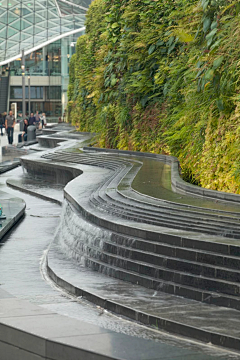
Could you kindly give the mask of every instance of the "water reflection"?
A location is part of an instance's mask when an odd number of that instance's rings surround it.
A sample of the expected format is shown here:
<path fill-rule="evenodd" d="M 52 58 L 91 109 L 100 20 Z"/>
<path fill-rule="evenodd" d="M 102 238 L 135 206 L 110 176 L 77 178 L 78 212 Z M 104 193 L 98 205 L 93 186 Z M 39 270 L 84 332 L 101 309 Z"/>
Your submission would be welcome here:
<path fill-rule="evenodd" d="M 135 178 L 132 184 L 132 188 L 139 192 L 149 196 L 168 201 L 174 202 L 178 204 L 185 204 L 198 207 L 202 207 L 210 209 L 222 210 L 226 211 L 235 212 L 240 212 L 240 205 L 234 204 L 227 202 L 222 202 L 219 200 L 204 199 L 204 198 L 192 195 L 186 195 L 173 192 L 171 185 L 171 167 L 157 160 L 151 159 L 143 159 L 139 157 L 135 157 L 136 160 L 140 160 L 144 163 L 142 167 Z"/>

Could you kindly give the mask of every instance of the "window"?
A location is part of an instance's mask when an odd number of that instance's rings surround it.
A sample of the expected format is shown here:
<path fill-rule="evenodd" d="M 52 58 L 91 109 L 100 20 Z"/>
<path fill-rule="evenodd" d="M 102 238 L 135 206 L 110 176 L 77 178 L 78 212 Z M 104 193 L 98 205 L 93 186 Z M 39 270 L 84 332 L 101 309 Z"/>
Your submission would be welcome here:
<path fill-rule="evenodd" d="M 33 99 L 43 99 L 43 87 L 41 86 L 31 86 L 30 89 L 30 98 Z M 18 86 L 12 86 L 10 89 L 10 98 L 13 99 L 22 99 L 22 87 Z M 28 92 L 28 88 L 26 85 L 25 90 L 25 97 L 27 100 L 29 96 Z"/>
<path fill-rule="evenodd" d="M 49 99 L 56 100 L 60 100 L 61 98 L 61 86 L 51 86 L 46 88 L 47 92 L 47 97 L 48 101 Z"/>

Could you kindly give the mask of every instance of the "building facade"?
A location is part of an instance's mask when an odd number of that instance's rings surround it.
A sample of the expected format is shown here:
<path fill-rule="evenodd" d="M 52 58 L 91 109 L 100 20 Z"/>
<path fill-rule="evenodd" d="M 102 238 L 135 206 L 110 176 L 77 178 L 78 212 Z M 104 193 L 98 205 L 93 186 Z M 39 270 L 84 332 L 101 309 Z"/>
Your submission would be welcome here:
<path fill-rule="evenodd" d="M 26 116 L 31 112 L 45 112 L 48 118 L 54 121 L 64 114 L 67 102 L 67 92 L 69 72 L 69 61 L 75 50 L 76 39 L 84 33 L 85 14 L 92 0 L 7 0 L 0 0 L 0 113 L 9 110 L 12 103 L 16 103 L 18 114 L 23 111 L 23 97 L 25 97 Z M 24 52 L 25 66 L 23 67 L 22 55 Z M 25 95 L 22 87 L 25 81 Z"/>

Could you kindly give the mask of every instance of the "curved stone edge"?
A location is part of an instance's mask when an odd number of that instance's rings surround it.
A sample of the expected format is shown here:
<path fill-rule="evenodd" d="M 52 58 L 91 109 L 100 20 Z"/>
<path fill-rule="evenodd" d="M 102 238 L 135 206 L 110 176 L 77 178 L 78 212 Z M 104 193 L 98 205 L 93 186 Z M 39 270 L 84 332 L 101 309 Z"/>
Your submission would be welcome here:
<path fill-rule="evenodd" d="M 163 330 L 170 333 L 175 334 L 189 338 L 189 334 L 191 334 L 191 338 L 206 343 L 210 343 L 213 345 L 236 350 L 240 350 L 240 339 L 210 331 L 201 329 L 178 322 L 167 319 L 163 317 L 151 315 L 135 309 L 104 298 L 96 294 L 92 293 L 74 285 L 57 275 L 47 262 L 47 272 L 50 278 L 60 287 L 64 289 L 69 293 L 77 297 L 81 297 L 86 300 L 111 312 L 129 318 L 142 324 Z"/>
<path fill-rule="evenodd" d="M 65 185 L 75 178 L 82 174 L 84 172 L 76 166 L 72 165 L 68 165 L 57 163 L 59 164 L 53 164 L 43 160 L 36 157 L 31 158 L 27 154 L 27 156 L 20 158 L 21 164 L 25 169 L 27 166 L 27 171 L 29 171 L 35 175 L 43 177 L 44 175 L 45 180 L 50 181 L 54 181 L 55 183 Z"/>
<path fill-rule="evenodd" d="M 183 180 L 180 175 L 181 169 L 179 161 L 176 157 L 165 155 L 148 153 L 133 151 L 121 150 L 100 148 L 90 147 L 84 147 L 83 150 L 92 151 L 103 152 L 107 152 L 111 153 L 118 154 L 148 157 L 158 159 L 171 166 L 171 181 L 174 191 L 175 191 L 187 194 L 191 194 L 202 197 L 207 197 L 213 199 L 218 199 L 224 201 L 228 201 L 238 203 L 240 203 L 240 195 L 238 194 L 224 192 L 213 190 L 211 190 L 188 183 Z"/>
<path fill-rule="evenodd" d="M 21 187 L 13 183 L 12 183 L 11 179 L 7 179 L 6 182 L 9 187 L 19 191 L 21 191 L 27 194 L 40 198 L 44 200 L 53 202 L 59 204 L 57 205 L 62 205 L 62 201 L 58 200 L 46 195 L 36 192 L 32 190 Z"/>
<path fill-rule="evenodd" d="M 108 310 L 136 321 L 140 322 L 145 325 L 156 326 L 165 331 L 187 337 L 189 338 L 189 333 L 191 334 L 191 338 L 207 343 L 211 342 L 214 345 L 236 350 L 240 350 L 240 339 L 225 335 L 216 333 L 209 331 L 192 327 L 188 325 L 148 314 L 129 307 L 124 306 L 116 302 L 114 302 L 75 286 L 69 282 L 66 281 L 57 275 L 47 262 L 47 271 L 50 278 L 59 286 L 75 296 L 81 296 L 87 300 Z M 71 203 L 80 213 L 84 213 L 84 217 L 88 220 L 92 221 L 94 217 L 95 219 L 94 223 L 98 223 L 98 225 L 106 227 L 107 222 L 112 231 L 118 231 L 116 228 L 120 227 L 123 231 L 127 227 L 120 224 L 113 224 L 112 222 L 105 219 L 98 218 L 96 214 L 92 214 L 82 207 L 74 195 L 74 190 L 71 185 L 78 179 L 73 179 L 73 181 L 67 185 L 64 191 L 65 199 Z M 135 233 L 137 231 L 144 232 L 144 230 L 136 229 L 127 226 L 128 230 Z M 63 167 L 58 163 L 54 163 L 52 167 Z M 154 235 L 160 235 L 152 231 L 152 236 Z M 41 165 L 46 164 L 41 161 Z M 52 200 L 49 196 L 47 200 Z"/>
<path fill-rule="evenodd" d="M 8 222 L 8 217 L 5 221 L 4 219 L 4 224 L 0 229 L 0 242 L 2 239 L 18 222 L 25 214 L 26 203 L 21 198 L 21 206 L 18 201 L 19 207 L 19 208 L 9 221 Z M 9 196 L 9 194 L 5 193 L 7 196 Z M 14 196 L 12 199 L 14 200 Z M 3 212 L 4 214 L 4 210 L 3 208 Z M 8 199 L 11 200 L 11 198 Z M 0 199 L 1 201 L 1 196 Z M 2 191 L 1 193 L 3 193 Z M 15 199 L 17 199 L 16 197 Z M 7 219 L 7 223 L 6 221 Z"/>
<path fill-rule="evenodd" d="M 59 146 L 59 143 L 69 140 L 67 139 L 54 137 L 54 138 L 47 135 L 43 135 L 38 137 L 38 143 L 41 147 L 54 148 Z"/>
<path fill-rule="evenodd" d="M 0 174 L 2 174 L 14 169 L 18 167 L 19 165 L 20 167 L 20 161 L 17 161 L 13 163 L 12 164 L 0 166 Z"/>

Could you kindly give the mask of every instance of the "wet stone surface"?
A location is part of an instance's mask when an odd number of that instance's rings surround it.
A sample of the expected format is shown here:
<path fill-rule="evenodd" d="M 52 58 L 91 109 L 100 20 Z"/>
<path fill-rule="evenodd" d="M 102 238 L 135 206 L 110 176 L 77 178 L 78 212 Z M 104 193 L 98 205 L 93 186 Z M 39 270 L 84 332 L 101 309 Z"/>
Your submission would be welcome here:
<path fill-rule="evenodd" d="M 163 344 L 163 352 L 167 355 L 163 358 L 175 359 L 187 358 L 192 359 L 210 359 L 214 358 L 223 359 L 240 359 L 239 355 L 212 347 L 195 343 L 188 340 L 184 341 L 177 337 L 153 330 L 113 315 L 82 300 L 70 297 L 53 287 L 51 283 L 43 279 L 40 271 L 43 254 L 53 237 L 58 223 L 61 210 L 59 206 L 22 193 L 11 189 L 7 189 L 10 193 L 16 196 L 22 196 L 27 204 L 26 215 L 24 219 L 4 240 L 1 244 L 0 251 L 0 281 L 1 285 L 0 289 L 6 290 L 16 297 L 28 300 L 48 310 L 52 311 L 93 324 L 98 325 L 106 329 L 133 336 L 139 338 L 154 340 Z M 4 180 L 8 177 L 15 177 L 21 175 L 21 169 L 16 169 L 4 176 L 1 176 L 1 188 L 5 190 Z M 106 282 L 111 283 L 112 279 L 106 277 Z M 123 289 L 123 296 L 126 296 L 126 291 Z M 40 191 L 45 192 L 44 187 Z"/>

